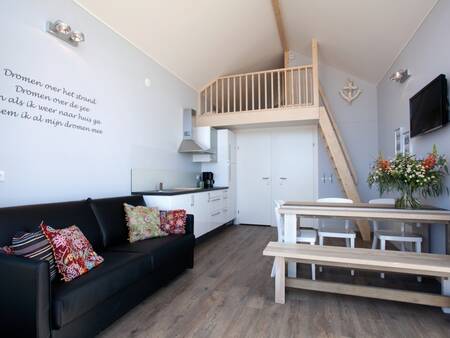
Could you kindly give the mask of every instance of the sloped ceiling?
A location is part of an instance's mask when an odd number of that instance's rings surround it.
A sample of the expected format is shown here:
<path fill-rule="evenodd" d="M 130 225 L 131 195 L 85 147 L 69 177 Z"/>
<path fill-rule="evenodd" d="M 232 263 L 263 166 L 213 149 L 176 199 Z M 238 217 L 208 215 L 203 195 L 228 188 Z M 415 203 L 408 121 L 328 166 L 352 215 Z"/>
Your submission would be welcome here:
<path fill-rule="evenodd" d="M 74 0 L 81 6 L 195 89 L 199 89 L 218 76 L 282 67 L 282 50 L 270 0 Z M 319 40 L 320 61 L 326 63 L 370 82 L 378 82 L 438 0 L 280 0 L 289 48 L 306 55 L 310 55 L 310 40 L 314 37 Z"/>
<path fill-rule="evenodd" d="M 314 37 L 318 40 L 320 61 L 371 82 L 377 83 L 383 76 L 438 0 L 300 0 L 281 0 L 282 11 L 285 23 L 289 48 L 306 55 L 310 54 L 309 40 Z"/>
<path fill-rule="evenodd" d="M 270 0 L 117 0 L 78 0 L 77 2 L 154 59 L 197 90 L 218 76 L 282 66 L 281 48 Z"/>

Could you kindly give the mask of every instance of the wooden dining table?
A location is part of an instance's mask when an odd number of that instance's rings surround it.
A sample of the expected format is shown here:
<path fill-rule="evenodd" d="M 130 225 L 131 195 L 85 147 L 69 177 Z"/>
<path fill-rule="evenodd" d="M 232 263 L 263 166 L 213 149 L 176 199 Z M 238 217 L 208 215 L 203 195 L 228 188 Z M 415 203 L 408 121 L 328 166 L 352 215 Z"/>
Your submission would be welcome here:
<path fill-rule="evenodd" d="M 279 209 L 280 214 L 284 215 L 284 241 L 288 243 L 295 243 L 297 238 L 297 222 L 298 218 L 333 218 L 349 220 L 371 220 L 423 224 L 428 224 L 430 225 L 439 224 L 444 227 L 442 238 L 444 247 L 437 253 L 445 254 L 449 254 L 448 233 L 448 224 L 450 224 L 450 211 L 448 210 L 425 206 L 419 209 L 398 209 L 391 205 L 379 204 L 357 203 L 331 203 L 315 202 L 287 201 Z M 288 262 L 288 277 L 296 277 L 296 262 Z"/>

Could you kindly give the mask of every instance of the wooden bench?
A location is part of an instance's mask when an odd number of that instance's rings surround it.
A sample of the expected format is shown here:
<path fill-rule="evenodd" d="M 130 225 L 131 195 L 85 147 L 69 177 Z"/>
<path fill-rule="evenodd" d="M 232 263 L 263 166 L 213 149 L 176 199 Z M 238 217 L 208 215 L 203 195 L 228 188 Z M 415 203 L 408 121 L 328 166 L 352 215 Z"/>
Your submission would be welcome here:
<path fill-rule="evenodd" d="M 275 283 L 275 302 L 285 304 L 285 291 L 287 287 L 365 297 L 443 307 L 443 312 L 450 313 L 450 256 L 433 254 L 395 251 L 385 251 L 369 249 L 328 246 L 314 246 L 302 244 L 289 243 L 269 242 L 262 255 L 275 257 L 276 268 Z M 348 284 L 305 279 L 285 278 L 285 264 L 287 260 L 301 263 L 369 270 L 410 274 L 416 275 L 441 277 L 442 285 L 442 295 L 377 287 Z"/>

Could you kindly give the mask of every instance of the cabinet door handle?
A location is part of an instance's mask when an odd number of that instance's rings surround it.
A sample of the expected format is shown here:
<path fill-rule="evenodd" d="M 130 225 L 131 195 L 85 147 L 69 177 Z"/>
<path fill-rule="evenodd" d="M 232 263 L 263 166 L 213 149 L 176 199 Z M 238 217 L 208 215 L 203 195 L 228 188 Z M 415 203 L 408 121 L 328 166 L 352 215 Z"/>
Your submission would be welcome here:
<path fill-rule="evenodd" d="M 269 180 L 271 178 L 269 177 L 262 177 L 263 180 Z"/>
<path fill-rule="evenodd" d="M 212 217 L 217 216 L 221 213 L 219 212 L 221 211 L 217 212 L 211 215 Z"/>
<path fill-rule="evenodd" d="M 215 198 L 210 200 L 211 202 L 218 201 L 221 199 L 220 196 L 219 198 Z"/>
<path fill-rule="evenodd" d="M 287 180 L 287 177 L 280 177 L 280 180 Z"/>

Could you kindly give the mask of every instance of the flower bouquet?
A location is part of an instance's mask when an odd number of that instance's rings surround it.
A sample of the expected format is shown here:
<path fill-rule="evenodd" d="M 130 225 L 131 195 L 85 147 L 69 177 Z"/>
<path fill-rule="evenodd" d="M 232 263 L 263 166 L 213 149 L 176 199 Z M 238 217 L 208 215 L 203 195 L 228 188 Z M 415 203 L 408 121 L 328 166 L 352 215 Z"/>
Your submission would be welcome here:
<path fill-rule="evenodd" d="M 397 191 L 400 193 L 400 197 L 396 199 L 395 208 L 421 208 L 421 202 L 415 198 L 415 193 L 419 192 L 424 197 L 436 197 L 442 195 L 444 191 L 448 193 L 448 189 L 444 183 L 445 176 L 448 175 L 448 166 L 445 156 L 439 155 L 435 146 L 433 146 L 432 153 L 428 154 L 426 158 L 422 159 L 416 159 L 415 155 L 405 154 L 398 154 L 394 159 L 390 160 L 385 159 L 381 156 L 376 160 L 368 177 L 367 182 L 371 188 L 375 183 L 378 187 L 381 195 L 386 192 Z"/>

